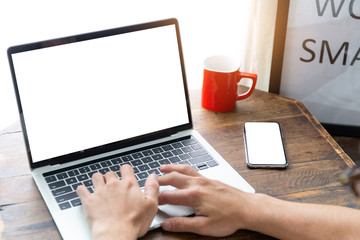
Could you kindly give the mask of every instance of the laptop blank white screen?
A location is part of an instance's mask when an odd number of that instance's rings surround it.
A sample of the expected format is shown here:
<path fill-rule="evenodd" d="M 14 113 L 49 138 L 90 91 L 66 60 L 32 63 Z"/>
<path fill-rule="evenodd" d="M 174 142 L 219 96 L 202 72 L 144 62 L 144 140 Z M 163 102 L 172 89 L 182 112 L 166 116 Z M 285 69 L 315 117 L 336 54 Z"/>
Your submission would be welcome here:
<path fill-rule="evenodd" d="M 189 123 L 189 119 L 184 91 L 184 86 L 176 34 L 175 25 L 161 27 L 79 42 L 14 54 L 12 56 L 33 163 L 51 158 L 118 141 Z"/>

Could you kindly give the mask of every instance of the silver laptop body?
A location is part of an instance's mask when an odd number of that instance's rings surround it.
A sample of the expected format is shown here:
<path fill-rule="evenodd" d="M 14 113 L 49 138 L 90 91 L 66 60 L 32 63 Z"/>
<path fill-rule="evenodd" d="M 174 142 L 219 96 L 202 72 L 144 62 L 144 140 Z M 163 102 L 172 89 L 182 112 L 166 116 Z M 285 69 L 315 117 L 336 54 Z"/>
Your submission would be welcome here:
<path fill-rule="evenodd" d="M 137 176 L 141 187 L 147 173 L 156 171 L 155 166 L 168 163 L 181 163 L 190 164 L 206 177 L 216 179 L 247 192 L 254 192 L 253 188 L 193 129 L 178 22 L 175 18 L 50 40 L 10 47 L 8 51 L 8 55 L 26 148 L 28 159 L 34 180 L 55 222 L 60 233 L 64 239 L 90 239 L 90 232 L 86 222 L 80 200 L 73 193 L 77 184 L 90 184 L 91 173 L 118 169 L 122 164 L 129 163 L 138 171 Z M 158 228 L 164 219 L 171 216 L 192 214 L 192 209 L 186 207 L 165 205 L 159 207 L 159 211 L 152 223 L 150 229 Z M 161 192 L 171 187 L 161 187 Z"/>

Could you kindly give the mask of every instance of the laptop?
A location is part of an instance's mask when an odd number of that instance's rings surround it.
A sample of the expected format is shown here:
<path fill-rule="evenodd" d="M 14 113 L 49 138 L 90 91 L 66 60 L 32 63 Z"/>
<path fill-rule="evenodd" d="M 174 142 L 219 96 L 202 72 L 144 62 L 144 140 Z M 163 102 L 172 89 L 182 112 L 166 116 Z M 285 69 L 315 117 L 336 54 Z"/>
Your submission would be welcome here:
<path fill-rule="evenodd" d="M 83 184 L 93 193 L 91 177 L 95 172 L 115 171 L 120 178 L 119 167 L 124 164 L 132 164 L 139 183 L 139 187 L 143 188 L 146 177 L 152 173 L 160 175 L 159 166 L 163 164 L 189 164 L 206 177 L 220 181 L 247 192 L 254 192 L 253 188 L 228 164 L 193 127 L 178 23 L 175 18 L 66 37 L 10 47 L 7 52 L 16 96 L 27 155 L 34 180 L 52 216 L 63 239 L 90 239 L 90 233 L 80 201 L 75 191 L 78 185 Z M 160 227 L 163 220 L 168 217 L 193 214 L 192 209 L 187 207 L 166 205 L 161 206 L 149 229 Z M 171 189 L 165 185 L 160 191 Z"/>

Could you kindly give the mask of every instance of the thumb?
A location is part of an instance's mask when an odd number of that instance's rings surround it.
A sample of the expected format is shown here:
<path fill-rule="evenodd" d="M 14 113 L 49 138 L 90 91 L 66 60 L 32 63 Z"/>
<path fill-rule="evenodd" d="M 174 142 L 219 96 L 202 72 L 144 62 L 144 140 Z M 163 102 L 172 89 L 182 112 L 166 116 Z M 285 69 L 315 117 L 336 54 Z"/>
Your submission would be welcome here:
<path fill-rule="evenodd" d="M 194 233 L 201 234 L 201 230 L 202 230 L 200 226 L 204 226 L 203 221 L 205 221 L 204 217 L 201 217 L 197 216 L 195 217 L 176 217 L 165 219 L 163 223 L 162 224 L 162 229 L 166 231 L 175 232 L 190 232 Z"/>

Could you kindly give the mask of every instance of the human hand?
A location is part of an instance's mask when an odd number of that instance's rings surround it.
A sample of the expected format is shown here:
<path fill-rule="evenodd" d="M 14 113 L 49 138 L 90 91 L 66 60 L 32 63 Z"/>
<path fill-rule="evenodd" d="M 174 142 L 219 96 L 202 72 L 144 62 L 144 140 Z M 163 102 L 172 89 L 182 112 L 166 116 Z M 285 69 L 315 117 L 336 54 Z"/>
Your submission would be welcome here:
<path fill-rule="evenodd" d="M 146 181 L 144 194 L 140 189 L 132 168 L 130 165 L 123 165 L 120 169 L 122 180 L 119 180 L 114 172 L 107 172 L 104 176 L 100 173 L 96 173 L 92 176 L 92 180 L 94 187 L 94 193 L 92 194 L 88 191 L 86 187 L 82 185 L 77 188 L 77 193 L 81 200 L 88 223 L 93 235 L 93 239 L 135 239 L 146 234 L 153 219 L 157 212 L 158 202 L 159 184 L 156 175 L 150 175 Z"/>
<path fill-rule="evenodd" d="M 169 204 L 191 206 L 195 212 L 195 217 L 176 217 L 167 219 L 163 222 L 162 227 L 165 231 L 180 232 L 191 232 L 203 235 L 214 236 L 224 236 L 233 234 L 236 230 L 247 227 L 247 218 L 251 212 L 251 199 L 253 194 L 244 192 L 217 181 L 208 179 L 201 175 L 189 165 L 164 165 L 159 169 L 163 172 L 168 174 L 159 177 L 159 185 L 172 185 L 178 189 L 162 192 L 159 196 L 159 204 Z"/>
<path fill-rule="evenodd" d="M 199 234 L 219 237 L 232 234 L 238 229 L 246 229 L 262 233 L 280 239 L 357 239 L 360 234 L 359 226 L 360 210 L 338 206 L 292 202 L 282 200 L 263 194 L 255 194 L 243 192 L 219 182 L 203 177 L 188 165 L 164 165 L 159 169 L 167 174 L 159 178 L 159 185 L 171 185 L 179 189 L 162 192 L 159 196 L 159 204 L 169 204 L 191 206 L 195 212 L 195 217 L 177 217 L 166 219 L 162 225 L 164 230 L 175 232 L 191 232 Z"/>

